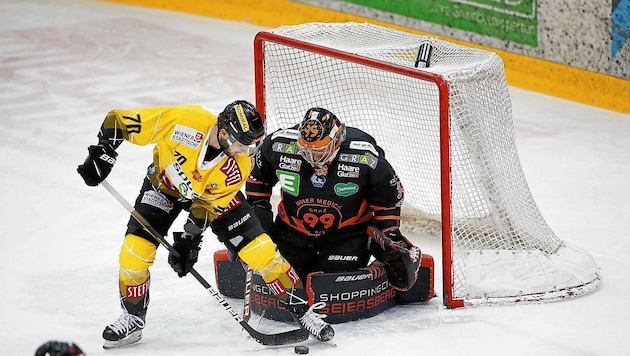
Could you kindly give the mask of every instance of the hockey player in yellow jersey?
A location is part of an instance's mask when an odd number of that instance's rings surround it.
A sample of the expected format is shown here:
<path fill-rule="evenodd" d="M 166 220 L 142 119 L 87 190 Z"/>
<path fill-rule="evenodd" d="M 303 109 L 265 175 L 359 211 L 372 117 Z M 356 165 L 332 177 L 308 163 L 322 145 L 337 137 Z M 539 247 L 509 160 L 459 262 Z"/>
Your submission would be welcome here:
<path fill-rule="evenodd" d="M 247 203 L 240 192 L 252 167 L 252 156 L 265 135 L 265 125 L 256 108 L 250 102 L 239 100 L 230 104 L 217 116 L 201 106 L 156 107 L 109 111 L 98 133 L 98 144 L 88 147 L 88 158 L 76 169 L 88 186 L 97 186 L 110 174 L 118 156 L 116 149 L 125 141 L 138 145 L 154 145 L 153 157 L 134 207 L 163 237 L 182 211 L 188 211 L 188 216 L 182 232 L 173 232 L 173 248 L 179 253 L 179 257 L 170 254 L 168 260 L 173 269 L 183 278 L 197 261 L 204 231 L 210 227 L 231 252 L 259 273 L 281 300 L 285 300 L 289 309 L 295 311 L 296 319 L 316 337 L 324 341 L 331 339 L 335 332 L 307 304 L 302 282 L 291 266 L 279 253 L 275 245 L 261 227 L 254 214 L 250 214 L 250 221 L 220 221 L 223 213 Z M 103 330 L 104 348 L 108 349 L 138 342 L 142 337 L 149 302 L 150 276 L 149 268 L 154 262 L 159 242 L 132 217 L 129 221 L 119 256 L 119 287 L 122 316 Z"/>

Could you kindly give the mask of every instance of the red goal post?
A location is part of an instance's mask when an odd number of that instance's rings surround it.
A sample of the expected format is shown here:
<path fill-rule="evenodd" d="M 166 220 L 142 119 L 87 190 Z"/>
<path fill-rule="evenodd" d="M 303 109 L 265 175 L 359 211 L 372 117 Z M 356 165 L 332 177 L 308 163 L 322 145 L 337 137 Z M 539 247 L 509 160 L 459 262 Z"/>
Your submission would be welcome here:
<path fill-rule="evenodd" d="M 450 308 L 472 305 L 558 300 L 595 290 L 601 280 L 599 269 L 588 253 L 568 245 L 554 234 L 539 213 L 523 175 L 513 137 L 511 103 L 501 60 L 495 53 L 457 45 L 437 39 L 364 23 L 311 23 L 259 32 L 254 41 L 256 102 L 270 132 L 298 124 L 307 108 L 319 106 L 329 109 L 348 125 L 361 128 L 374 136 L 401 178 L 406 191 L 406 210 L 413 213 L 403 218 L 403 225 L 441 235 L 443 294 L 444 304 Z M 429 68 L 415 68 L 418 49 L 422 43 L 430 43 L 433 49 Z"/>

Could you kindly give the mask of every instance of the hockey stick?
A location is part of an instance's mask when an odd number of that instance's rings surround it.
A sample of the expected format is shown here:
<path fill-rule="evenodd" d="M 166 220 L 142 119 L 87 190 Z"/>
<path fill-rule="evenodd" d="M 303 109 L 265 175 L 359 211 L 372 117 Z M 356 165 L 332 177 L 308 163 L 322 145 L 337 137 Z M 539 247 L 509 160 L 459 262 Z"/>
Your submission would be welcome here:
<path fill-rule="evenodd" d="M 245 266 L 246 272 L 246 276 L 244 296 L 243 315 L 243 321 L 249 322 L 251 315 L 251 295 L 253 284 L 253 271 L 248 265 Z"/>
<path fill-rule="evenodd" d="M 224 308 L 249 334 L 253 338 L 258 342 L 264 345 L 283 345 L 301 342 L 309 339 L 309 334 L 307 330 L 302 328 L 274 334 L 268 334 L 262 333 L 256 330 L 240 317 L 238 313 L 223 297 L 215 288 L 211 285 L 192 267 L 190 272 L 201 284 Z M 156 231 L 142 215 L 130 205 L 122 195 L 111 186 L 105 179 L 101 184 L 119 201 L 144 228 L 149 233 L 174 256 L 179 257 L 179 254 L 173 247 L 160 233 Z"/>

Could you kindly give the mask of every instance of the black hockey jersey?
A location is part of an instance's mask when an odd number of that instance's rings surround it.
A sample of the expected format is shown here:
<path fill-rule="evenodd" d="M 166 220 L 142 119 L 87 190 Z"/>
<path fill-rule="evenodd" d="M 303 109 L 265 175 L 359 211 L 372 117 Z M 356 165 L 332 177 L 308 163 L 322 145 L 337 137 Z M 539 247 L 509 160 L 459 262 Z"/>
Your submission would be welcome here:
<path fill-rule="evenodd" d="M 385 158 L 384 152 L 376 143 L 375 139 L 359 129 L 347 127 L 347 136 L 329 167 L 325 177 L 315 175 L 313 168 L 298 153 L 297 139 L 299 133 L 296 126 L 290 129 L 279 130 L 266 137 L 256 157 L 256 161 L 246 184 L 247 199 L 251 202 L 262 199 L 269 201 L 271 197 L 274 186 L 280 186 L 281 200 L 278 206 L 278 219 L 295 230 L 312 237 L 355 231 L 359 227 L 363 228 L 372 223 L 384 231 L 400 226 L 400 210 L 404 197 L 403 187 L 393 168 Z"/>

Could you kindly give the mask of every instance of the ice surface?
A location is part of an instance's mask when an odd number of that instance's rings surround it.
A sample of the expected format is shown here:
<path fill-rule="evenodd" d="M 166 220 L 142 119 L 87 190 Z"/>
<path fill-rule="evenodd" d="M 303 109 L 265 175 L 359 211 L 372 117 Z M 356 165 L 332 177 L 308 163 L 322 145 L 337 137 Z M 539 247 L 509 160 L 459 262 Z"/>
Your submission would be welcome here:
<path fill-rule="evenodd" d="M 152 269 L 152 299 L 143 341 L 134 347 L 105 351 L 101 348 L 103 327 L 118 317 L 117 287 L 118 253 L 128 217 L 127 211 L 102 188 L 85 186 L 75 169 L 84 159 L 106 113 L 111 109 L 196 103 L 218 111 L 237 97 L 254 101 L 253 38 L 260 27 L 176 13 L 83 0 L 5 0 L 0 3 L 0 177 L 0 224 L 3 236 L 0 242 L 0 355 L 30 355 L 46 340 L 73 340 L 89 355 L 293 355 L 293 347 L 269 348 L 255 343 L 193 277 L 178 278 L 168 265 L 165 250 L 161 250 Z M 440 295 L 427 305 L 396 307 L 368 320 L 336 325 L 335 346 L 308 342 L 313 355 L 385 354 L 408 355 L 622 355 L 629 351 L 630 310 L 625 303 L 629 288 L 630 166 L 630 116 L 512 88 L 517 145 L 528 183 L 545 219 L 559 237 L 591 253 L 601 268 L 604 283 L 597 291 L 582 297 L 558 303 L 448 310 L 441 305 L 441 268 L 437 272 L 436 289 Z M 124 144 L 119 148 L 119 160 L 108 181 L 129 200 L 134 200 L 151 155 L 151 148 Z M 197 268 L 207 280 L 214 282 L 212 253 L 223 246 L 207 235 Z M 441 254 L 437 239 L 412 234 L 410 238 L 439 262 Z M 258 327 L 264 331 L 285 327 L 263 319 Z M 229 300 L 238 309 L 241 300 Z"/>

